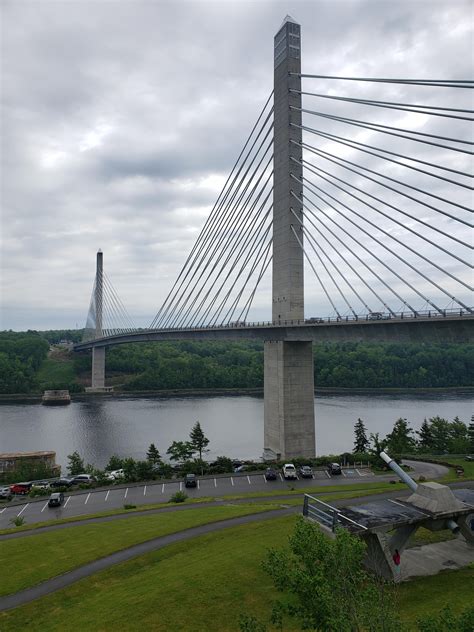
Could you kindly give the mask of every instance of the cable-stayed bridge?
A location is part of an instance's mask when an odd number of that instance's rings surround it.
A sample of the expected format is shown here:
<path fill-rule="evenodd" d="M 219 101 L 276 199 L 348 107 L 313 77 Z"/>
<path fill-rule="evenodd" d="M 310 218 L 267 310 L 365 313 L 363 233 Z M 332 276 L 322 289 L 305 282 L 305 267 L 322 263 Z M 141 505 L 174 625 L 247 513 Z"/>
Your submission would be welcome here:
<path fill-rule="evenodd" d="M 457 79 L 397 79 L 301 74 L 301 27 L 288 17 L 274 39 L 274 89 L 263 107 L 200 234 L 178 276 L 148 328 L 137 329 L 103 268 L 102 252 L 97 254 L 97 270 L 83 342 L 75 346 L 75 350 L 93 349 L 92 389 L 104 389 L 106 347 L 130 342 L 178 339 L 204 340 L 254 338 L 265 340 L 265 453 L 270 457 L 314 456 L 313 341 L 375 340 L 459 342 L 472 339 L 474 317 L 472 305 L 472 163 L 473 81 Z M 268 321 L 252 322 L 252 308 L 259 290 L 271 273 L 272 307 Z M 323 314 L 305 317 L 305 290 L 328 305 Z"/>

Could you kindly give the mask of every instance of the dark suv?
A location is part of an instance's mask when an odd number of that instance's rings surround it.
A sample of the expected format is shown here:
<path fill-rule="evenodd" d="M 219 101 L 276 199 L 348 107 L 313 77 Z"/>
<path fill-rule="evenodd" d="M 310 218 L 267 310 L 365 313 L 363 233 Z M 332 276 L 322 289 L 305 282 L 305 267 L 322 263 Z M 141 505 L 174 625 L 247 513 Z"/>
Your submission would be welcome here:
<path fill-rule="evenodd" d="M 277 473 L 274 468 L 269 467 L 268 469 L 267 467 L 265 474 L 265 478 L 267 481 L 270 480 L 277 480 Z"/>
<path fill-rule="evenodd" d="M 61 492 L 54 492 L 56 493 L 52 493 L 48 501 L 48 506 L 51 507 L 57 507 L 62 505 L 64 501 L 64 494 Z"/>
<path fill-rule="evenodd" d="M 185 487 L 188 488 L 193 487 L 197 487 L 197 479 L 195 474 L 194 473 L 190 473 L 185 475 Z"/>
<path fill-rule="evenodd" d="M 313 471 L 311 467 L 307 465 L 304 465 L 300 467 L 299 472 L 301 477 L 304 478 L 313 478 Z"/>
<path fill-rule="evenodd" d="M 332 475 L 341 475 L 342 471 L 341 466 L 337 463 L 329 463 L 327 469 L 329 474 Z"/>

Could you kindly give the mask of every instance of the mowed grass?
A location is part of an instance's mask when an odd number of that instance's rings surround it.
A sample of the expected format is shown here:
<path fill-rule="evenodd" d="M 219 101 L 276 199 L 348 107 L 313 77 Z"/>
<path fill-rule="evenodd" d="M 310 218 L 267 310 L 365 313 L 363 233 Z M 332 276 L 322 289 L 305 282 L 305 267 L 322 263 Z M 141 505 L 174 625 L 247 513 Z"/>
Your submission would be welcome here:
<path fill-rule="evenodd" d="M 144 541 L 200 525 L 226 519 L 274 509 L 275 505 L 270 504 L 262 506 L 252 505 L 224 506 L 201 508 L 176 512 L 141 516 L 119 519 L 109 522 L 77 526 L 55 531 L 32 535 L 0 542 L 0 565 L 1 570 L 0 595 L 10 594 L 31 586 L 91 561 Z"/>
<path fill-rule="evenodd" d="M 261 567 L 268 548 L 285 546 L 297 517 L 292 516 L 228 529 L 167 547 L 111 568 L 47 597 L 17 609 L 0 614 L 0 629 L 5 632 L 26 628 L 35 631 L 61 632 L 66 629 L 95 632 L 143 630 L 161 632 L 237 632 L 239 614 L 246 613 L 268 620 L 272 602 L 279 594 Z M 410 630 L 418 618 L 438 611 L 449 603 L 457 613 L 471 602 L 474 583 L 474 568 L 457 571 L 447 571 L 437 576 L 421 579 L 398 586 L 398 611 Z M 283 629 L 288 632 L 302 629 L 297 625 L 286 622 Z M 269 632 L 277 632 L 269 625 Z"/>

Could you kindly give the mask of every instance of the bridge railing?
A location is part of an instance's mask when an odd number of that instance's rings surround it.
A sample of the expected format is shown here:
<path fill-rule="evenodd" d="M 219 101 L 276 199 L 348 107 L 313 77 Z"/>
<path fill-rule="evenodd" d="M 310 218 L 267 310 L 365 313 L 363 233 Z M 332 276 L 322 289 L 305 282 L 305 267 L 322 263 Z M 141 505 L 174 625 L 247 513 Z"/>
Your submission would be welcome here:
<path fill-rule="evenodd" d="M 350 530 L 359 532 L 368 529 L 364 526 L 349 518 L 342 513 L 335 507 L 308 494 L 304 494 L 303 516 L 317 523 L 335 533 L 336 527 L 342 527 Z"/>

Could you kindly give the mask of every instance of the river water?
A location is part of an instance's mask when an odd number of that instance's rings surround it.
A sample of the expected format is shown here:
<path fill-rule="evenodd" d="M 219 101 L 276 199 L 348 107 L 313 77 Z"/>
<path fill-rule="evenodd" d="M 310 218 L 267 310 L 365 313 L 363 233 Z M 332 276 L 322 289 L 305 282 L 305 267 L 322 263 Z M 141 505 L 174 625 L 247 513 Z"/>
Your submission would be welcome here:
<path fill-rule="evenodd" d="M 263 397 L 243 396 L 163 397 L 91 397 L 73 402 L 67 407 L 46 407 L 39 404 L 0 404 L 0 452 L 40 450 L 56 450 L 58 464 L 65 465 L 67 455 L 76 449 L 89 462 L 103 468 L 111 454 L 143 458 L 150 443 L 154 442 L 163 456 L 173 440 L 186 440 L 193 424 L 198 419 L 210 441 L 208 459 L 223 455 L 235 458 L 260 458 L 263 447 Z M 472 395 L 465 393 L 434 394 L 391 394 L 317 394 L 315 400 L 317 455 L 353 450 L 353 427 L 358 417 L 363 419 L 369 432 L 379 432 L 384 438 L 399 417 L 406 418 L 415 430 L 419 428 L 424 418 L 438 415 L 451 420 L 457 415 L 467 423 L 472 413 Z"/>

